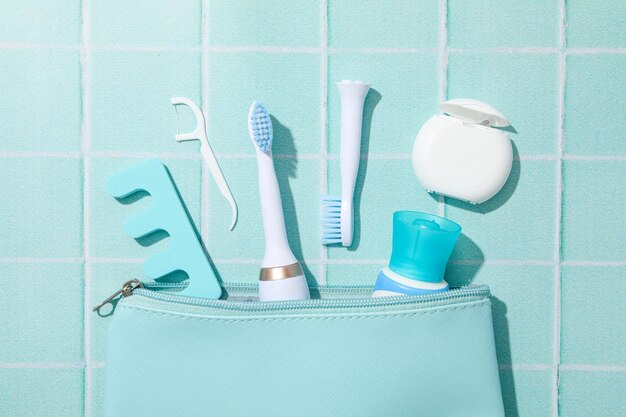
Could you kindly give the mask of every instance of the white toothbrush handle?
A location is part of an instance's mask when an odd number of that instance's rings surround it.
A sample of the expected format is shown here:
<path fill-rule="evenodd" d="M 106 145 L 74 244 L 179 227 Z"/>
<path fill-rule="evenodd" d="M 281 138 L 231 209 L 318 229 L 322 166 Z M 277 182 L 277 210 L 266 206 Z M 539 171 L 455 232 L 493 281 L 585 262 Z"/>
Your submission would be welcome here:
<path fill-rule="evenodd" d="M 294 300 L 301 300 L 310 299 L 308 284 L 304 275 L 300 275 L 286 279 L 270 281 L 259 281 L 259 301 L 265 301 Z"/>
<path fill-rule="evenodd" d="M 260 198 L 263 222 L 265 241 L 265 253 L 262 265 L 263 268 L 282 266 L 293 264 L 297 261 L 290 248 L 288 243 L 281 199 L 279 187 L 271 154 L 265 154 L 256 148 Z"/>
<path fill-rule="evenodd" d="M 221 194 L 227 201 L 231 207 L 231 214 L 232 212 L 230 230 L 233 230 L 238 218 L 238 209 L 236 203 L 215 156 L 208 142 L 204 143 L 201 143 L 201 153 L 204 160 L 216 183 Z"/>
<path fill-rule="evenodd" d="M 365 98 L 371 85 L 361 81 L 343 81 L 337 83 L 341 101 L 341 132 L 340 155 L 340 165 L 342 185 L 341 202 L 341 237 L 343 246 L 351 246 L 353 238 L 353 198 L 359 166 L 362 128 L 363 109 Z"/>

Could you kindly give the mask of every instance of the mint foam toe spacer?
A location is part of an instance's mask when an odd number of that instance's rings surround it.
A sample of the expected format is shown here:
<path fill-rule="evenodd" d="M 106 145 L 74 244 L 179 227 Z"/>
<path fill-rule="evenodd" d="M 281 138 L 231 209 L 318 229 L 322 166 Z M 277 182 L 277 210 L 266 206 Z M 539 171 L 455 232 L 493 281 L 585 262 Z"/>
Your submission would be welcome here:
<path fill-rule="evenodd" d="M 186 296 L 213 299 L 221 298 L 222 290 L 219 281 L 204 250 L 188 212 L 172 178 L 165 165 L 159 159 L 149 159 L 114 175 L 107 182 L 106 187 L 109 194 L 118 199 L 143 191 L 150 194 L 151 202 L 147 209 L 135 214 L 126 221 L 124 228 L 127 235 L 135 239 L 147 236 L 159 230 L 165 231 L 169 236 L 169 243 L 163 252 L 157 253 L 146 259 L 143 265 L 144 273 L 150 278 L 156 280 L 176 271 L 184 271 L 188 276 L 188 286 L 179 293 Z"/>
<path fill-rule="evenodd" d="M 461 231 L 461 227 L 454 222 L 445 218 L 430 214 L 411 211 L 399 211 L 394 213 L 393 220 L 393 232 L 392 253 L 388 267 L 380 272 L 376 282 L 374 296 L 396 295 L 400 294 L 415 295 L 445 291 L 448 290 L 448 285 L 444 280 L 446 265 Z"/>

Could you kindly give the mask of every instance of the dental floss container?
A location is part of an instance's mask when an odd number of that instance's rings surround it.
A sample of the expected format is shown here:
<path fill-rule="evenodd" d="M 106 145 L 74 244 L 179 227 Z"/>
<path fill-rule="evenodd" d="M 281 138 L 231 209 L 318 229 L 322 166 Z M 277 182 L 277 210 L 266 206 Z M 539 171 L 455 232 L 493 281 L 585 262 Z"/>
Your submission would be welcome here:
<path fill-rule="evenodd" d="M 443 113 L 431 117 L 420 130 L 415 140 L 412 157 L 414 172 L 421 185 L 430 193 L 435 193 L 476 204 L 486 201 L 498 193 L 506 182 L 511 170 L 513 158 L 512 144 L 506 132 L 494 128 L 510 126 L 509 122 L 498 110 L 483 102 L 471 99 L 452 99 L 441 104 L 440 108 Z"/>
<path fill-rule="evenodd" d="M 448 285 L 444 278 L 446 266 L 462 228 L 456 223 L 446 218 L 430 214 L 413 211 L 398 211 L 393 214 L 393 228 L 392 251 L 389 266 L 380 271 L 373 292 L 374 297 L 401 295 L 416 295 L 437 293 L 448 290 Z"/>

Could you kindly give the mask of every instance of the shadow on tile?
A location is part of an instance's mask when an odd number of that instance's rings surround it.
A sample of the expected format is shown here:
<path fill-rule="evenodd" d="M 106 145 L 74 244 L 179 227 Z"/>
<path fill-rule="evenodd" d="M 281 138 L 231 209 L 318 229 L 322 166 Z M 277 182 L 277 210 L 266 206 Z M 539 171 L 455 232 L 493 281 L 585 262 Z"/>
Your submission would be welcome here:
<path fill-rule="evenodd" d="M 494 318 L 494 324 L 497 329 L 495 336 L 497 349 L 498 362 L 501 364 L 512 364 L 508 321 L 507 316 L 507 307 L 504 301 L 492 295 L 491 297 L 492 307 L 492 311 Z"/>
<path fill-rule="evenodd" d="M 347 249 L 350 251 L 356 251 L 359 247 L 361 236 L 361 226 L 360 207 L 363 189 L 367 171 L 369 146 L 372 120 L 373 114 L 375 108 L 382 98 L 382 96 L 376 89 L 370 89 L 366 97 L 363 113 L 362 131 L 361 148 L 360 153 L 367 156 L 360 160 L 354 195 L 354 232 L 352 245 Z"/>
<path fill-rule="evenodd" d="M 445 204 L 469 211 L 477 213 L 486 214 L 495 210 L 503 206 L 511 197 L 515 191 L 519 182 L 521 171 L 521 164 L 519 156 L 519 152 L 515 143 L 511 140 L 513 153 L 513 161 L 510 175 L 503 187 L 495 196 L 483 203 L 479 204 L 471 204 L 467 202 L 447 197 L 445 199 Z M 430 194 L 432 198 L 436 199 L 439 198 L 437 194 Z"/>
<path fill-rule="evenodd" d="M 288 241 L 294 255 L 300 262 L 310 287 L 317 285 L 315 276 L 310 269 L 303 258 L 300 230 L 292 191 L 289 178 L 297 178 L 297 150 L 295 146 L 294 138 L 289 128 L 284 125 L 272 115 L 270 115 L 272 122 L 273 132 L 272 151 L 274 155 L 283 156 L 274 158 L 275 169 L 281 195 L 284 217 L 289 231 L 288 236 Z"/>
<path fill-rule="evenodd" d="M 519 417 L 519 413 L 518 408 L 515 390 L 515 385 L 513 372 L 509 370 L 500 370 L 500 380 L 505 412 L 506 417 Z"/>
<path fill-rule="evenodd" d="M 473 280 L 481 268 L 484 262 L 484 254 L 478 245 L 464 233 L 460 233 L 458 240 L 449 260 L 445 275 L 445 279 L 451 287 L 459 287 L 469 285 Z"/>

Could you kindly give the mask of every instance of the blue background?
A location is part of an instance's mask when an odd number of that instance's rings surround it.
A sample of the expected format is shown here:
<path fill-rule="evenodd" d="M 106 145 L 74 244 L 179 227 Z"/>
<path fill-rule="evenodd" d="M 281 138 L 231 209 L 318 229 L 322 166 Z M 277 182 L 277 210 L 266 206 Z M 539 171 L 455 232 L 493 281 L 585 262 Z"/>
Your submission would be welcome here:
<path fill-rule="evenodd" d="M 308 277 L 322 285 L 372 282 L 389 259 L 392 212 L 401 208 L 444 214 L 465 228 L 447 270 L 451 284 L 486 283 L 492 287 L 498 354 L 507 416 L 618 416 L 626 411 L 625 290 L 626 158 L 624 88 L 626 84 L 626 6 L 619 0 L 446 1 L 382 0 L 189 0 L 185 1 L 7 0 L 0 11 L 0 231 L 0 327 L 0 414 L 4 416 L 101 416 L 105 321 L 91 313 L 91 307 L 131 277 L 141 277 L 141 262 L 151 254 L 163 250 L 166 240 L 146 249 L 122 234 L 123 220 L 147 206 L 149 198 L 125 207 L 104 193 L 104 183 L 110 175 L 147 157 L 159 157 L 168 165 L 224 281 L 255 282 L 263 250 L 254 153 L 247 135 L 247 110 L 254 98 L 263 101 L 274 117 L 276 161 L 292 248 L 305 265 Z M 497 196 L 478 207 L 427 195 L 414 178 L 410 158 L 412 143 L 420 127 L 444 99 L 461 97 L 480 99 L 501 110 L 514 125 L 515 162 L 509 182 Z M 373 84 L 365 108 L 363 151 L 357 194 L 358 208 L 356 250 L 320 247 L 320 194 L 339 192 L 339 101 L 334 81 L 360 78 Z M 210 140 L 241 210 L 239 224 L 229 233 L 230 211 L 211 179 L 202 169 L 197 144 L 175 143 L 176 117 L 168 99 L 183 95 L 201 103 L 207 117 Z M 180 111 L 182 131 L 194 128 L 191 114 Z"/>

